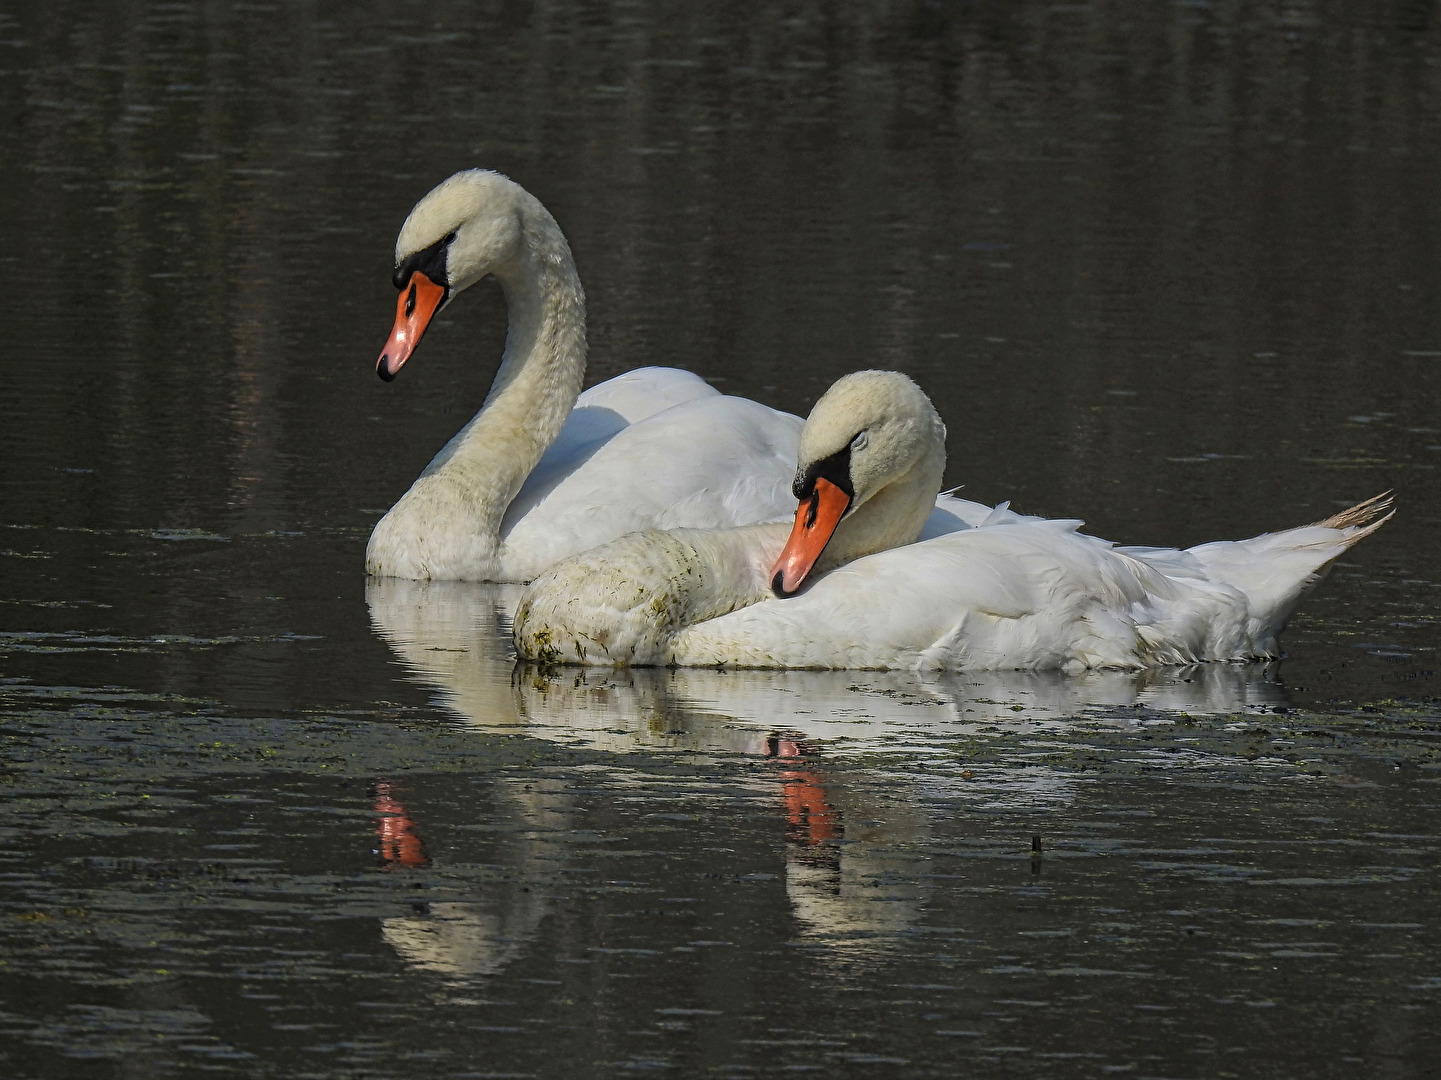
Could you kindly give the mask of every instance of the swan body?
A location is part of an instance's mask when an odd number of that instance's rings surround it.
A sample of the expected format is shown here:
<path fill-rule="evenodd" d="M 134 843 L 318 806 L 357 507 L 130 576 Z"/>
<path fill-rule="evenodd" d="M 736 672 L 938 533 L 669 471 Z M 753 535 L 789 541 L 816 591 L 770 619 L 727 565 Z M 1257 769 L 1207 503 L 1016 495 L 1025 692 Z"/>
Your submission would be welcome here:
<path fill-rule="evenodd" d="M 641 368 L 580 393 L 586 361 L 584 296 L 567 242 L 546 207 L 518 185 L 497 173 L 472 169 L 449 178 L 417 203 L 397 238 L 395 284 L 401 290 L 394 328 L 376 367 L 383 380 L 394 379 L 434 316 L 460 291 L 487 276 L 498 278 L 506 297 L 510 317 L 504 357 L 481 410 L 453 437 L 376 526 L 367 547 L 366 568 L 370 575 L 416 579 L 526 581 L 560 559 L 642 528 L 719 528 L 775 519 L 793 508 L 787 491 L 801 426 L 799 418 L 720 393 L 692 373 L 666 368 Z"/>
<path fill-rule="evenodd" d="M 1122 547 L 1080 532 L 1081 521 L 1042 519 L 935 494 L 944 464 L 944 430 L 925 396 L 905 375 L 863 371 L 842 379 L 818 401 L 804 429 L 794 492 L 801 501 L 794 527 L 772 524 L 725 530 L 645 531 L 560 562 L 523 592 L 512 627 L 519 655 L 541 661 L 592 664 L 943 670 L 1124 669 L 1277 656 L 1277 638 L 1294 606 L 1340 554 L 1384 523 L 1390 500 L 1381 496 L 1319 523 L 1237 542 L 1214 542 L 1187 549 Z M 831 533 L 824 536 L 827 491 L 833 490 Z"/>

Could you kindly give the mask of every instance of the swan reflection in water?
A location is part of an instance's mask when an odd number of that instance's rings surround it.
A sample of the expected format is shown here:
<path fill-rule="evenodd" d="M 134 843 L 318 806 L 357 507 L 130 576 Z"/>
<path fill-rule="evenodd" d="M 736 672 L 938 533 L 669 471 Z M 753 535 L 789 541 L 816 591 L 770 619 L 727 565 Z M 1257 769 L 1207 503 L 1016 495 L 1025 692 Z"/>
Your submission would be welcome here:
<path fill-rule="evenodd" d="M 366 594 L 372 622 L 417 682 L 436 688 L 441 703 L 470 725 L 613 752 L 668 748 L 764 755 L 766 739 L 779 729 L 870 751 L 914 747 L 916 738 L 974 734 L 982 727 L 1010 732 L 1067 729 L 1071 720 L 1093 709 L 1136 706 L 1191 715 L 1226 714 L 1289 703 L 1270 666 L 1255 664 L 1210 664 L 1136 672 L 1095 671 L 1072 675 L 1049 672 L 926 673 L 854 671 L 762 670 L 719 671 L 705 668 L 549 669 L 516 665 L 508 638 L 509 615 L 522 586 L 370 579 Z"/>
<path fill-rule="evenodd" d="M 823 759 L 855 751 L 936 748 L 961 735 L 1065 733 L 1079 715 L 1105 722 L 1111 710 L 1133 706 L 1195 715 L 1227 714 L 1289 702 L 1271 669 L 1260 665 L 1215 664 L 1140 672 L 917 674 L 899 672 L 719 671 L 708 669 L 540 669 L 516 664 L 509 640 L 509 617 L 522 586 L 371 579 L 366 596 L 374 627 L 402 661 L 411 679 L 437 690 L 440 703 L 475 728 L 610 752 L 677 750 L 778 759 L 778 802 L 786 821 L 786 891 L 803 935 L 824 942 L 847 963 L 884 954 L 885 943 L 919 920 L 924 898 L 909 853 L 925 843 L 930 831 L 926 799 L 965 781 L 936 770 L 901 775 L 880 806 L 875 790 L 827 773 Z M 425 914 L 385 920 L 383 936 L 410 965 L 455 979 L 496 974 L 513 958 L 546 915 L 546 896 L 567 858 L 573 806 L 562 784 L 496 785 L 525 827 L 511 837 L 508 861 L 519 870 L 492 903 L 432 903 Z M 995 806 L 1069 803 L 1073 778 L 1044 768 L 1015 768 L 999 779 L 966 784 L 973 794 L 983 790 Z M 376 807 L 382 832 L 387 818 L 403 818 L 406 830 L 422 807 L 406 807 L 394 786 L 377 785 Z M 404 846 L 392 843 L 387 865 L 404 864 Z"/>
<path fill-rule="evenodd" d="M 418 904 L 416 914 L 386 918 L 381 925 L 382 938 L 411 966 L 460 982 L 496 974 L 505 968 L 534 936 L 549 907 L 547 896 L 568 853 L 571 819 L 569 799 L 559 783 L 537 780 L 527 783 L 503 782 L 495 786 L 496 809 L 516 827 L 493 839 L 497 846 L 494 859 L 507 868 L 502 880 L 487 883 L 484 901 L 441 901 Z M 379 781 L 372 792 L 381 844 L 376 853 L 387 872 L 428 866 L 430 862 L 402 786 L 390 781 Z"/>

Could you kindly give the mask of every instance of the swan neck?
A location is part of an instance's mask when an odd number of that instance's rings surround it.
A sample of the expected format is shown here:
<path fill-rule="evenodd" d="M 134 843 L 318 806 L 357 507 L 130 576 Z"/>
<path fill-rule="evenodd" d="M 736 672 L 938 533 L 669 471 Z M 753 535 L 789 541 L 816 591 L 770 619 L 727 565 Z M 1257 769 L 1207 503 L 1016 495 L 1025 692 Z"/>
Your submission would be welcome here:
<path fill-rule="evenodd" d="M 463 480 L 472 504 L 486 520 L 476 524 L 488 534 L 498 534 L 505 510 L 562 428 L 581 390 L 586 362 L 585 299 L 569 248 L 556 223 L 537 201 L 522 217 L 525 241 L 514 258 L 493 270 L 507 300 L 508 328 L 503 359 L 481 409 L 426 472 L 443 471 Z"/>
<path fill-rule="evenodd" d="M 930 448 L 915 465 L 858 506 L 841 521 L 815 569 L 823 573 L 867 555 L 916 542 L 934 505 L 944 473 L 945 454 L 943 445 Z"/>
<path fill-rule="evenodd" d="M 769 569 L 785 544 L 790 527 L 782 522 L 726 529 L 632 532 L 608 544 L 561 561 L 535 579 L 519 600 L 512 624 L 518 654 L 529 659 L 640 664 L 667 663 L 675 637 L 690 627 L 768 598 Z"/>

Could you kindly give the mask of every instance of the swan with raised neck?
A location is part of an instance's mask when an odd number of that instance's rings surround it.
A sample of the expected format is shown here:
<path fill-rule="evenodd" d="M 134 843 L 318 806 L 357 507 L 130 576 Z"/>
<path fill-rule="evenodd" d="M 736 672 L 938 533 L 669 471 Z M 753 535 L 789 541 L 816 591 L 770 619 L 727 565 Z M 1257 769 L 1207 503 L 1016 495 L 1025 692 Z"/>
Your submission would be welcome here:
<path fill-rule="evenodd" d="M 450 177 L 421 199 L 407 218 L 396 241 L 394 282 L 400 291 L 392 333 L 376 365 L 382 380 L 393 380 L 408 360 L 433 317 L 460 292 L 488 275 L 499 281 L 508 305 L 509 325 L 502 362 L 481 409 L 434 458 L 407 492 L 375 526 L 365 555 L 368 574 L 415 579 L 523 581 L 566 555 L 600 544 L 639 527 L 732 524 L 773 519 L 789 510 L 783 487 L 801 421 L 742 399 L 724 397 L 691 373 L 658 367 L 633 371 L 587 391 L 588 415 L 577 404 L 586 365 L 585 297 L 568 243 L 551 213 L 521 186 L 493 171 L 469 170 Z"/>
<path fill-rule="evenodd" d="M 499 532 L 507 507 L 564 424 L 581 389 L 586 359 L 585 298 L 567 241 L 550 212 L 522 187 L 497 173 L 475 170 L 454 174 L 423 198 L 407 218 L 396 243 L 397 284 L 402 285 L 396 327 L 376 367 L 383 378 L 394 378 L 413 351 L 430 318 L 461 291 L 490 274 L 500 282 L 510 315 L 503 360 L 481 409 L 433 459 L 412 486 L 375 527 L 367 549 L 366 569 L 371 575 L 442 579 L 494 579 L 503 577 L 504 551 Z M 426 285 L 444 292 L 423 320 Z"/>

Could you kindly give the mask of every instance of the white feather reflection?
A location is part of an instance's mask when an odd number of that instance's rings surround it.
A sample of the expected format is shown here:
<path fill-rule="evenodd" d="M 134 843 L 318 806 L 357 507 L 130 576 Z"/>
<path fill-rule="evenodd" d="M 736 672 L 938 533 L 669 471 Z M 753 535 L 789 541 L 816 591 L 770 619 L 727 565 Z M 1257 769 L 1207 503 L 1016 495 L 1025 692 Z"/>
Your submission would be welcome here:
<path fill-rule="evenodd" d="M 459 983 L 496 974 L 506 967 L 534 935 L 548 911 L 550 887 L 567 859 L 572 805 L 562 786 L 541 779 L 526 783 L 502 782 L 491 787 L 500 812 L 517 826 L 500 845 L 495 857 L 507 867 L 505 880 L 488 886 L 485 901 L 447 901 L 424 904 L 419 914 L 382 919 L 381 936 L 408 964 Z M 407 832 L 414 827 L 401 790 L 387 783 L 376 805 L 381 811 L 403 821 Z M 414 853 L 409 858 L 399 857 L 397 862 L 415 866 L 427 860 Z"/>
<path fill-rule="evenodd" d="M 372 621 L 415 681 L 435 688 L 443 705 L 473 727 L 613 752 L 671 750 L 795 759 L 795 766 L 780 773 L 787 826 L 785 889 L 803 937 L 824 944 L 832 957 L 850 963 L 875 961 L 900 932 L 919 924 L 925 893 L 912 855 L 930 836 L 929 797 L 960 782 L 995 805 L 1063 804 L 1073 798 L 1075 779 L 1063 771 L 1041 768 L 990 769 L 1000 775 L 968 781 L 931 769 L 886 775 L 885 796 L 825 770 L 824 759 L 855 752 L 943 750 L 960 735 L 1063 734 L 1082 716 L 1124 725 L 1118 710 L 1136 706 L 1192 714 L 1223 714 L 1286 703 L 1285 692 L 1262 666 L 1221 664 L 1138 673 L 1092 672 L 1076 676 L 1021 672 L 925 677 L 895 672 L 538 669 L 516 665 L 509 643 L 509 615 L 521 586 L 372 580 L 366 590 Z M 487 905 L 435 904 L 427 916 L 387 920 L 385 938 L 414 966 L 452 977 L 491 975 L 505 966 L 545 915 L 541 888 Z M 517 817 L 548 815 L 552 827 L 532 835 L 529 861 L 538 875 L 564 857 L 562 835 L 570 810 L 564 794 L 533 791 Z"/>
<path fill-rule="evenodd" d="M 1262 665 L 1213 664 L 1139 672 L 1096 671 L 1070 676 L 1049 672 L 993 672 L 929 677 L 900 672 L 720 671 L 709 669 L 541 669 L 515 666 L 508 638 L 508 615 L 520 586 L 374 580 L 366 588 L 372 623 L 418 681 L 436 687 L 444 704 L 470 724 L 616 752 L 667 748 L 750 754 L 764 753 L 765 738 L 778 731 L 827 742 L 827 751 L 909 749 L 987 728 L 1012 733 L 1065 729 L 1073 717 L 1134 706 L 1196 715 L 1221 714 L 1286 704 L 1285 692 Z"/>

